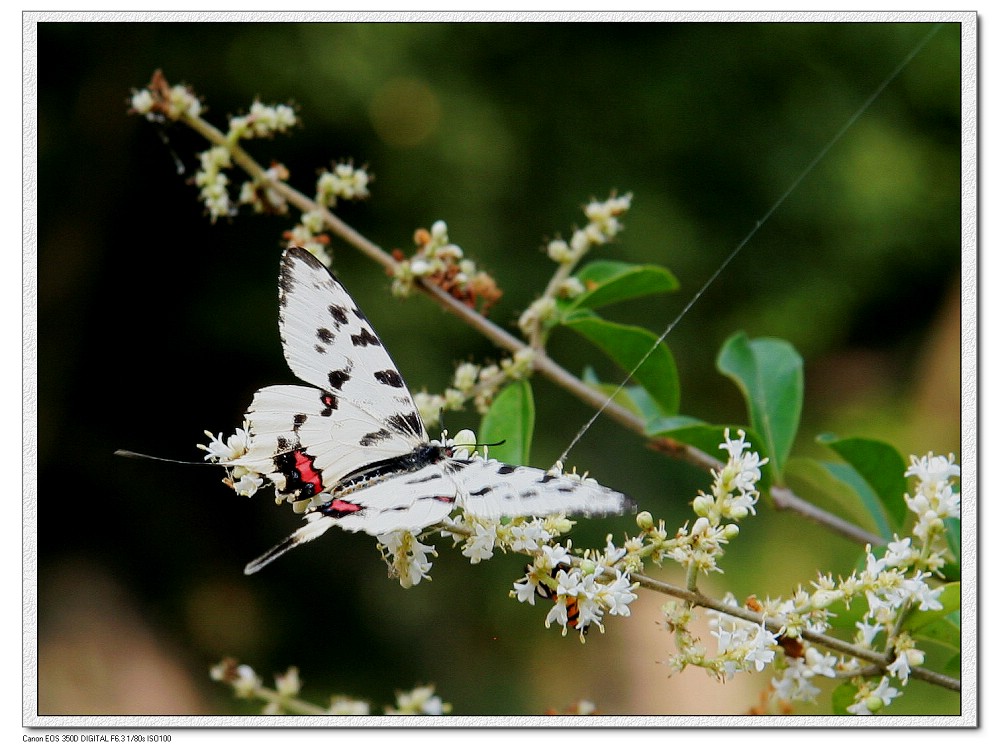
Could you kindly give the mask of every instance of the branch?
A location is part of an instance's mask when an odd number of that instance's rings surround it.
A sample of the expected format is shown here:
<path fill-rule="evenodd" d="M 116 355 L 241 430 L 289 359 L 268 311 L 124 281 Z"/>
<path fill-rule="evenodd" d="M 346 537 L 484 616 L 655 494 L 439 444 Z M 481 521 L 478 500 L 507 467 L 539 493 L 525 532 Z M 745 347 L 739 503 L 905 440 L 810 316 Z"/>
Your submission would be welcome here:
<path fill-rule="evenodd" d="M 289 203 L 304 213 L 319 211 L 331 232 L 391 273 L 399 266 L 393 257 L 326 208 L 284 182 L 273 178 L 240 144 L 231 142 L 222 132 L 199 116 L 184 111 L 180 119 L 211 143 L 228 149 L 233 160 L 257 183 L 277 192 Z M 633 433 L 645 438 L 646 423 L 642 418 L 613 401 L 608 401 L 606 395 L 592 388 L 551 359 L 545 352 L 536 349 L 532 362 L 535 370 L 591 407 L 602 410 L 611 418 Z M 444 309 L 458 317 L 497 346 L 513 353 L 526 349 L 529 345 L 440 288 L 419 278 L 419 289 Z M 862 544 L 882 545 L 887 541 L 818 507 L 799 497 L 787 487 L 771 487 L 771 495 L 777 510 L 791 510 L 837 534 Z M 722 463 L 696 449 L 672 441 L 660 439 L 651 441 L 651 447 L 707 469 L 719 469 Z"/>
<path fill-rule="evenodd" d="M 631 573 L 630 579 L 641 584 L 645 588 L 688 601 L 696 606 L 720 612 L 729 616 L 760 624 L 773 633 L 779 633 L 785 625 L 777 618 L 761 618 L 760 614 L 707 596 L 699 592 L 660 581 L 638 573 Z M 865 661 L 875 666 L 881 671 L 887 668 L 892 660 L 885 654 L 850 643 L 819 632 L 803 630 L 801 634 L 802 639 Z M 961 681 L 921 667 L 911 667 L 910 676 L 954 691 L 961 691 Z"/>

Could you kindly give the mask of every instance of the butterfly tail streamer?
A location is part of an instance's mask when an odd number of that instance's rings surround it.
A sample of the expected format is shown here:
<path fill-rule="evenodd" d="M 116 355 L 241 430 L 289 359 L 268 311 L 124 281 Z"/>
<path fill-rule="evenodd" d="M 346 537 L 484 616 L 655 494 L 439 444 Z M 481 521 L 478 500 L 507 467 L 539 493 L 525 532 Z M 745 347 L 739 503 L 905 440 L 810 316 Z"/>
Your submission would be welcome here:
<path fill-rule="evenodd" d="M 295 531 L 285 539 L 257 558 L 246 565 L 244 571 L 245 575 L 252 575 L 285 553 L 294 548 L 317 538 L 331 528 L 336 525 L 336 519 L 317 513 L 306 514 L 306 524 Z"/>

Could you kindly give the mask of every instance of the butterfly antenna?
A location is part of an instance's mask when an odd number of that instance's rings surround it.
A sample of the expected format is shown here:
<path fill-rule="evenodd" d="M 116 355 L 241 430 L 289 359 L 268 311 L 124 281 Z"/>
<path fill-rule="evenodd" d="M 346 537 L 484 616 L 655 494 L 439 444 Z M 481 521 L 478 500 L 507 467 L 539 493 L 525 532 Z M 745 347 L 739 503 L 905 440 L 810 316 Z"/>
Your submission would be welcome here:
<path fill-rule="evenodd" d="M 801 183 L 825 157 L 832 148 L 911 61 L 942 26 L 939 22 L 928 33 L 887 76 L 800 172 L 788 187 L 754 225 L 704 283 L 638 362 L 576 435 L 562 454 L 557 464 L 565 461 L 568 454 L 608 406 L 626 386 L 635 374 L 718 277 Z"/>
<path fill-rule="evenodd" d="M 187 465 L 200 466 L 219 466 L 219 464 L 204 462 L 190 461 L 167 458 L 145 454 L 123 449 L 119 449 L 114 452 L 114 456 L 137 459 L 141 459 Z"/>

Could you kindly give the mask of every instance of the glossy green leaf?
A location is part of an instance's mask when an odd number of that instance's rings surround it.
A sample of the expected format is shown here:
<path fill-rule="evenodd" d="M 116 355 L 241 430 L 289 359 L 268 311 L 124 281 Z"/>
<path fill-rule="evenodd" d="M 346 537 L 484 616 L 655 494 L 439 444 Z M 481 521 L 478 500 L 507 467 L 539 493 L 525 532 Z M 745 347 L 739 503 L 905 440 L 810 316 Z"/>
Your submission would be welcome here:
<path fill-rule="evenodd" d="M 585 292 L 566 303 L 564 310 L 565 315 L 576 309 L 594 309 L 611 304 L 648 295 L 673 291 L 679 288 L 679 283 L 675 276 L 667 269 L 656 265 L 639 265 L 616 261 L 595 261 L 582 268 L 575 276 L 583 284 Z"/>
<path fill-rule="evenodd" d="M 665 414 L 675 414 L 679 406 L 680 394 L 679 378 L 673 356 L 665 344 L 656 344 L 658 336 L 643 328 L 615 323 L 603 319 L 588 310 L 577 310 L 564 320 L 564 324 L 596 345 L 628 373 L 647 353 L 651 352 L 632 377 L 640 384 Z"/>
<path fill-rule="evenodd" d="M 918 643 L 933 642 L 955 651 L 961 651 L 961 624 L 958 612 L 952 612 L 947 615 L 941 617 L 924 625 L 917 631 L 912 631 Z"/>
<path fill-rule="evenodd" d="M 878 534 L 882 538 L 887 541 L 892 538 L 892 531 L 883 507 L 873 490 L 852 466 L 836 461 L 823 461 L 811 458 L 792 457 L 786 466 L 785 476 L 787 481 L 800 495 L 816 499 L 824 507 L 835 512 L 846 520 Z"/>
<path fill-rule="evenodd" d="M 894 447 L 882 441 L 863 438 L 840 438 L 828 434 L 817 437 L 819 442 L 828 446 L 844 459 L 867 485 L 875 496 L 883 512 L 878 515 L 888 520 L 891 529 L 889 533 L 881 532 L 887 539 L 891 537 L 891 532 L 901 532 L 907 513 L 907 507 L 903 496 L 907 489 L 905 474 L 906 462 Z"/>
<path fill-rule="evenodd" d="M 801 413 L 803 394 L 803 369 L 801 357 L 790 344 L 782 340 L 766 338 L 750 340 L 741 332 L 729 338 L 724 344 L 717 360 L 718 369 L 733 380 L 743 393 L 748 405 L 751 427 L 764 439 L 765 453 L 771 458 L 771 469 L 777 477 L 781 477 L 795 438 Z"/>
<path fill-rule="evenodd" d="M 643 419 L 648 424 L 656 420 L 668 418 L 659 405 L 643 387 L 635 385 L 631 385 L 619 390 L 618 384 L 606 383 L 599 380 L 593 368 L 587 366 L 582 373 L 582 380 L 607 396 L 615 394 L 614 401 Z"/>
<path fill-rule="evenodd" d="M 941 608 L 936 610 L 912 610 L 904 621 L 903 627 L 916 635 L 927 632 L 930 627 L 939 623 L 942 619 L 947 620 L 948 615 L 959 611 L 961 604 L 961 582 L 952 582 L 941 587 L 941 593 L 938 598 Z"/>
<path fill-rule="evenodd" d="M 504 388 L 494 399 L 489 410 L 483 417 L 477 439 L 484 443 L 494 443 L 503 441 L 501 445 L 492 446 L 488 448 L 490 457 L 511 464 L 529 465 L 530 450 L 535 418 L 535 410 L 531 387 L 529 381 L 515 381 Z"/>

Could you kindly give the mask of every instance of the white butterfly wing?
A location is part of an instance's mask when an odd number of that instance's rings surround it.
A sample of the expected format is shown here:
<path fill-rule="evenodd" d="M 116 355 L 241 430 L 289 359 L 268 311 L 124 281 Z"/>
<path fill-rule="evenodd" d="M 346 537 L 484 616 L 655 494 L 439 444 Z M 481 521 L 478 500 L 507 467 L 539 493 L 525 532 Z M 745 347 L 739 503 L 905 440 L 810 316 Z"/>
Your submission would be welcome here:
<path fill-rule="evenodd" d="M 582 481 L 568 476 L 552 474 L 533 467 L 511 465 L 493 460 L 476 459 L 463 461 L 453 460 L 446 462 L 448 472 L 459 487 L 459 504 L 469 514 L 485 518 L 529 516 L 542 517 L 553 514 L 594 516 L 619 514 L 634 508 L 634 503 L 628 496 L 591 481 Z"/>
<path fill-rule="evenodd" d="M 285 358 L 293 372 L 301 379 L 352 404 L 369 415 L 379 427 L 384 423 L 394 423 L 394 432 L 411 436 L 418 442 L 426 442 L 428 437 L 409 391 L 397 369 L 368 320 L 343 286 L 313 255 L 300 248 L 292 248 L 283 253 L 279 281 L 279 326 Z"/>
<path fill-rule="evenodd" d="M 258 391 L 246 415 L 250 437 L 247 454 L 234 462 L 269 476 L 283 493 L 306 497 L 334 487 L 345 476 L 367 464 L 409 453 L 429 439 L 406 384 L 366 318 L 342 285 L 312 254 L 295 247 L 283 253 L 279 278 L 279 327 L 286 360 L 296 375 L 317 388 L 301 386 L 273 386 Z"/>
<path fill-rule="evenodd" d="M 443 469 L 443 464 L 432 464 L 415 471 L 395 474 L 387 478 L 341 494 L 336 503 L 342 515 L 330 515 L 314 511 L 305 515 L 305 524 L 280 543 L 247 565 L 245 569 L 246 575 L 254 573 L 286 552 L 321 535 L 335 526 L 351 532 L 363 531 L 373 536 L 406 529 L 417 532 L 443 520 L 452 512 L 458 490 L 454 481 Z"/>

